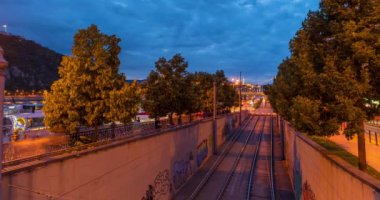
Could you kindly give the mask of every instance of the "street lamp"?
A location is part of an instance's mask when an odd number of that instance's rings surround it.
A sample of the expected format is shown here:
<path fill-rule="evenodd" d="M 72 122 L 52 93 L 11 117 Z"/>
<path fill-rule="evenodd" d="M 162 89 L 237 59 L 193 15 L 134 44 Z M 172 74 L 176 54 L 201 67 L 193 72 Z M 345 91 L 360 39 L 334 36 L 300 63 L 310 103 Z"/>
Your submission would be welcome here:
<path fill-rule="evenodd" d="M 217 114 L 217 106 L 216 108 L 217 100 L 217 90 L 216 81 L 214 78 L 213 85 L 213 144 L 212 151 L 215 156 L 217 153 L 217 147 L 216 149 L 217 143 L 217 118 L 216 120 Z"/>
<path fill-rule="evenodd" d="M 242 76 L 240 71 L 239 87 L 239 124 L 241 127 L 242 115 L 242 93 L 241 95 L 242 91 L 241 78 Z"/>
<path fill-rule="evenodd" d="M 7 25 L 5 24 L 4 26 L 3 24 L 4 32 L 7 33 Z"/>
<path fill-rule="evenodd" d="M 3 58 L 4 51 L 0 45 L 0 199 L 2 196 L 2 176 L 1 171 L 2 173 L 2 169 L 3 147 L 3 109 L 4 93 L 5 75 L 5 71 L 8 65 L 8 62 Z"/>

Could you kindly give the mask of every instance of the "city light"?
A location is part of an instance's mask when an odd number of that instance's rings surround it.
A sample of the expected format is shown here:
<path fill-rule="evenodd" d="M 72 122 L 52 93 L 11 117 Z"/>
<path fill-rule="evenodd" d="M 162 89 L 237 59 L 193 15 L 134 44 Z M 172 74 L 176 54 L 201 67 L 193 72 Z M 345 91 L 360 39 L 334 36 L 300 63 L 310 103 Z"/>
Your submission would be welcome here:
<path fill-rule="evenodd" d="M 5 24 L 3 25 L 4 31 L 5 32 L 7 32 L 7 25 Z"/>

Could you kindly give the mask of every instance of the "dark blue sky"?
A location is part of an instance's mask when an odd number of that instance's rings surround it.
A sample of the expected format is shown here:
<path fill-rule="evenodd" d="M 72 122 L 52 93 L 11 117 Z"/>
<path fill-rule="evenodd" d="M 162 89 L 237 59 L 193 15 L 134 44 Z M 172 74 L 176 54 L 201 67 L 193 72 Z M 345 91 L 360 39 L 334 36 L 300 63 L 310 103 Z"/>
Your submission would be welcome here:
<path fill-rule="evenodd" d="M 240 70 L 247 81 L 258 83 L 268 82 L 276 74 L 279 63 L 289 54 L 288 47 L 288 42 L 292 38 L 306 16 L 307 12 L 318 8 L 319 0 L 71 0 L 1 0 L 0 11 L 0 25 L 7 24 L 9 32 L 34 40 L 49 48 L 64 54 L 70 54 L 73 36 L 78 29 L 87 27 L 91 24 L 96 24 L 104 33 L 115 34 L 122 39 L 121 45 L 122 49 L 120 56 L 121 62 L 120 71 L 125 73 L 128 79 L 144 79 L 154 66 L 154 62 L 161 56 L 168 58 L 177 53 L 181 53 L 189 63 L 189 71 L 202 71 L 213 72 L 218 69 L 223 69 L 229 77 L 237 77 Z"/>

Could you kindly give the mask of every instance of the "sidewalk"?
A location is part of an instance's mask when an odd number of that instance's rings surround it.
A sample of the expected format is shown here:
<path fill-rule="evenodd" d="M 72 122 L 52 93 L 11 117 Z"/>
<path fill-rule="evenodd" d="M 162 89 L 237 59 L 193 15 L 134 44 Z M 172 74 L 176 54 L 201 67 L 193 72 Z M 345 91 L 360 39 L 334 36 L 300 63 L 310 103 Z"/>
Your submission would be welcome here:
<path fill-rule="evenodd" d="M 378 146 L 372 142 L 373 143 L 369 143 L 368 139 L 366 134 L 366 149 L 367 161 L 368 165 L 369 165 L 375 169 L 380 172 L 380 146 Z M 354 155 L 358 156 L 357 138 L 356 136 L 351 140 L 347 140 L 344 135 L 336 135 L 329 138 L 329 139 L 342 147 L 346 150 Z"/>

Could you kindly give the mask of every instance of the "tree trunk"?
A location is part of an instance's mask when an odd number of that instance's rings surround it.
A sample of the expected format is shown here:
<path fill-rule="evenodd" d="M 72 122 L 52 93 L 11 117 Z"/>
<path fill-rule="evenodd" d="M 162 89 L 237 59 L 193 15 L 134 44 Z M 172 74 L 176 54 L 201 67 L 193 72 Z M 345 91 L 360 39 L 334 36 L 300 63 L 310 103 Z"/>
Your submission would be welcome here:
<path fill-rule="evenodd" d="M 359 133 L 358 134 L 358 151 L 359 165 L 359 169 L 363 171 L 367 171 L 366 153 L 365 144 L 365 139 L 364 122 L 363 125 L 363 130 Z"/>
<path fill-rule="evenodd" d="M 182 115 L 180 113 L 178 116 L 178 125 L 181 125 L 182 123 Z"/>
<path fill-rule="evenodd" d="M 170 125 L 174 125 L 173 118 L 173 113 L 170 113 L 169 116 L 169 123 Z"/>
<path fill-rule="evenodd" d="M 75 133 L 70 134 L 70 135 L 69 139 L 70 137 L 69 145 L 71 146 L 75 146 L 76 143 L 79 139 L 79 131 L 78 128 L 75 132 Z"/>

